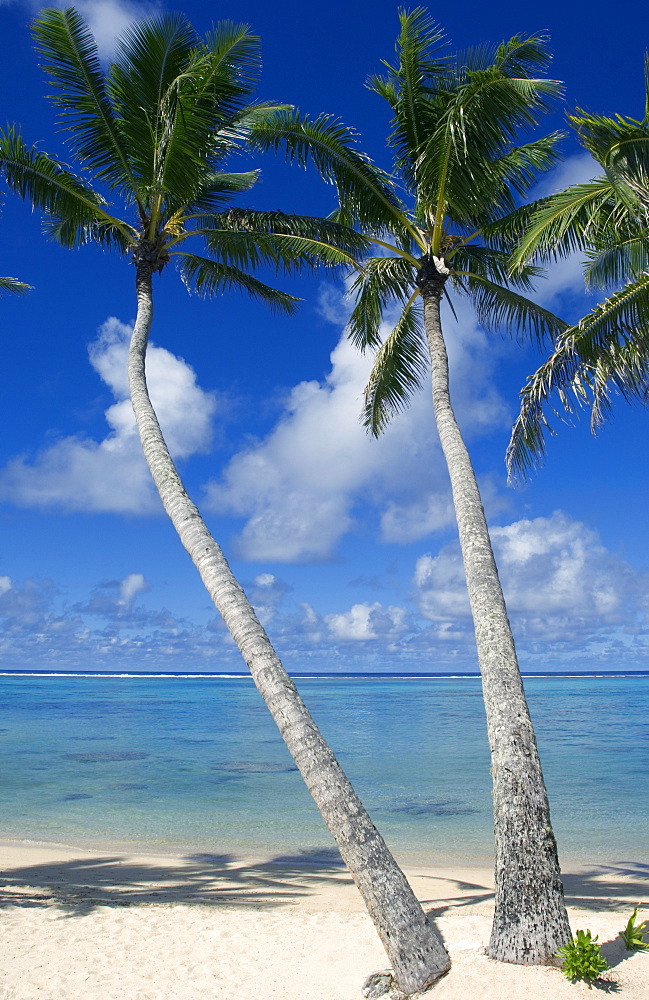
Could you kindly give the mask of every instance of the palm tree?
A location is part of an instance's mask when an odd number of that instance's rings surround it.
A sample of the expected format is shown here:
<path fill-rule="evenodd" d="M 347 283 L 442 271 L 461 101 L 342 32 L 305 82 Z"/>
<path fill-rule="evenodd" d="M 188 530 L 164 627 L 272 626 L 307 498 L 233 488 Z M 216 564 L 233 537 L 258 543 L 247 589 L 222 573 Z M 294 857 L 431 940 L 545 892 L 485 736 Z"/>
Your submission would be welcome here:
<path fill-rule="evenodd" d="M 355 233 L 327 220 L 223 207 L 234 194 L 250 189 L 258 173 L 226 173 L 223 168 L 225 157 L 242 146 L 253 121 L 273 115 L 271 106 L 248 104 L 258 65 L 258 41 L 245 26 L 222 22 L 202 41 L 181 15 L 139 22 L 122 37 L 106 77 L 102 72 L 94 38 L 77 11 L 46 10 L 34 25 L 37 43 L 54 88 L 53 98 L 84 176 L 75 174 L 54 157 L 26 145 L 14 127 L 0 135 L 0 165 L 10 188 L 44 212 L 46 232 L 68 248 L 91 241 L 121 251 L 135 266 L 137 309 L 128 362 L 131 397 L 145 457 L 167 513 L 240 650 L 265 701 L 360 890 L 393 965 L 398 986 L 406 994 L 425 988 L 451 967 L 446 950 L 303 703 L 218 546 L 186 492 L 165 444 L 146 386 L 145 357 L 153 313 L 152 278 L 175 259 L 184 282 L 205 295 L 236 287 L 290 313 L 297 300 L 262 283 L 249 270 L 260 263 L 289 269 L 303 264 L 351 262 L 363 243 Z M 115 214 L 108 195 L 121 202 L 122 214 Z"/>
<path fill-rule="evenodd" d="M 524 194 L 538 173 L 555 162 L 556 134 L 515 146 L 518 129 L 537 126 L 538 116 L 560 92 L 560 83 L 537 76 L 549 62 L 544 36 L 515 37 L 493 50 L 485 47 L 450 58 L 440 30 L 420 7 L 409 14 L 401 10 L 397 65 L 386 64 L 387 75 L 370 79 L 369 87 L 389 102 L 393 116 L 389 145 L 394 152 L 394 175 L 388 177 L 356 149 L 355 133 L 325 115 L 314 121 L 293 112 L 254 127 L 252 141 L 261 149 L 285 147 L 288 158 L 305 167 L 311 160 L 324 178 L 337 186 L 340 207 L 332 218 L 356 226 L 380 248 L 381 255 L 365 259 L 351 287 L 356 300 L 347 331 L 358 348 L 377 352 L 366 393 L 363 420 L 370 432 L 377 436 L 395 412 L 403 409 L 430 369 L 436 423 L 449 471 L 482 674 L 492 762 L 496 850 L 496 909 L 489 950 L 491 958 L 527 964 L 548 962 L 570 935 L 546 791 L 510 627 L 475 474 L 450 402 L 448 362 L 440 314 L 441 300 L 451 292 L 471 298 L 482 325 L 512 329 L 541 338 L 562 332 L 565 324 L 523 296 L 537 270 L 526 266 L 511 280 L 507 250 L 522 224 L 515 197 Z M 384 342 L 380 328 L 387 309 L 397 304 L 400 317 Z"/>
<path fill-rule="evenodd" d="M 578 322 L 562 332 L 551 356 L 530 378 L 521 393 L 522 403 L 506 456 L 510 475 L 522 477 L 543 458 L 546 431 L 553 433 L 545 413 L 548 408 L 568 417 L 582 407 L 590 408 L 593 433 L 611 411 L 611 396 L 617 392 L 627 399 L 639 398 L 646 401 L 649 384 L 649 56 L 645 60 L 645 113 L 642 120 L 595 115 L 579 110 L 569 118 L 582 144 L 601 166 L 604 173 L 585 184 L 574 185 L 538 204 L 514 257 L 514 267 L 534 257 L 553 260 L 575 251 L 586 252 L 584 273 L 586 290 L 613 290 L 609 295 Z M 555 397 L 560 410 L 551 402 Z"/>

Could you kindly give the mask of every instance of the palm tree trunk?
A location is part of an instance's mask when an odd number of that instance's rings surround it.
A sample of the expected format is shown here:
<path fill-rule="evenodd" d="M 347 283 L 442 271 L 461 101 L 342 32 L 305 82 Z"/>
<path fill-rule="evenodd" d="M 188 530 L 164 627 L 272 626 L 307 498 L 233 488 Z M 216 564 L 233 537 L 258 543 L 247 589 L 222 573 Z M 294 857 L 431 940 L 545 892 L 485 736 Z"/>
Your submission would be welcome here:
<path fill-rule="evenodd" d="M 314 799 L 363 898 L 391 962 L 398 988 L 407 995 L 425 988 L 449 970 L 451 961 L 432 922 L 427 918 L 408 883 L 315 724 L 278 657 L 220 549 L 185 490 L 172 461 L 148 395 L 145 372 L 145 356 L 153 314 L 152 293 L 152 263 L 139 260 L 136 284 L 138 308 L 129 354 L 129 380 L 132 402 L 145 457 L 166 511 L 249 668 L 254 681 Z"/>
<path fill-rule="evenodd" d="M 551 826 L 548 800 L 536 743 L 517 660 L 516 651 L 475 474 L 451 405 L 447 356 L 440 318 L 440 300 L 447 274 L 442 261 L 432 262 L 421 274 L 425 330 L 430 352 L 433 399 L 436 422 L 450 477 L 467 584 L 473 618 L 491 750 L 496 861 L 495 870 L 496 897 L 494 919 L 488 953 L 493 959 L 520 964 L 545 964 L 551 962 L 557 950 L 571 937 L 564 901 L 556 843 Z"/>

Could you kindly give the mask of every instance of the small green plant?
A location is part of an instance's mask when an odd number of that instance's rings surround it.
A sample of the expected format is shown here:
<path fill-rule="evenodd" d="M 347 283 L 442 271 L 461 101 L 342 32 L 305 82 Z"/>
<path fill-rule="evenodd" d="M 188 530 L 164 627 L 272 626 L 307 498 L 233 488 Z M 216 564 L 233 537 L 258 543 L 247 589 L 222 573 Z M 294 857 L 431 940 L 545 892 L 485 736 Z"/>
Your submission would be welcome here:
<path fill-rule="evenodd" d="M 646 921 L 636 925 L 636 918 L 640 903 L 635 908 L 624 930 L 620 934 L 623 940 L 627 950 L 649 949 L 649 941 L 645 940 L 645 937 L 649 937 L 649 928 Z"/>
<path fill-rule="evenodd" d="M 592 988 L 592 982 L 597 979 L 600 973 L 610 967 L 602 954 L 597 936 L 591 937 L 591 930 L 577 930 L 575 937 L 563 947 L 558 950 L 558 954 L 563 958 L 562 967 L 564 974 L 572 981 L 582 980 L 586 982 L 589 988 Z"/>

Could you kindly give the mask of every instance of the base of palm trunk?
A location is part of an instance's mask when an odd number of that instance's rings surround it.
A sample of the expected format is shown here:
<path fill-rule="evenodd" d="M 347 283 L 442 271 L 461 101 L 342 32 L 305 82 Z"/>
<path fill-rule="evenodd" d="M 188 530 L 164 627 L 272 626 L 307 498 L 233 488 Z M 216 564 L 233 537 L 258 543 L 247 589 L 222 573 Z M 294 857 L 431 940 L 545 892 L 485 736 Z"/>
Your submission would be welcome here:
<path fill-rule="evenodd" d="M 497 893 L 496 906 L 490 941 L 487 951 L 489 957 L 498 961 L 523 965 L 557 965 L 557 950 L 569 941 L 571 932 L 566 913 L 562 888 L 558 889 L 548 897 L 547 892 L 532 880 L 514 886 L 510 885 L 506 892 Z"/>
<path fill-rule="evenodd" d="M 448 967 L 415 993 L 407 994 L 401 991 L 397 984 L 393 970 L 389 969 L 370 974 L 363 983 L 362 994 L 365 1000 L 415 1000 L 436 983 L 450 971 L 450 960 Z"/>

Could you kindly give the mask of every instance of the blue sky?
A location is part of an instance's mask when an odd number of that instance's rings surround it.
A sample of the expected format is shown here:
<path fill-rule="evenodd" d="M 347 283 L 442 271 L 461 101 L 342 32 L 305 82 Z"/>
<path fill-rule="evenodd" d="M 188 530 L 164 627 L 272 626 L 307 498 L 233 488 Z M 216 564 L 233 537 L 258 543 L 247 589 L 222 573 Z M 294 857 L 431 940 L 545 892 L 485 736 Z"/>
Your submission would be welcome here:
<path fill-rule="evenodd" d="M 290 670 L 476 670 L 476 660 L 448 487 L 427 392 L 376 443 L 359 425 L 360 398 L 370 364 L 342 339 L 346 310 L 344 277 L 326 273 L 280 282 L 305 300 L 296 318 L 277 317 L 237 294 L 207 302 L 189 295 L 170 268 L 156 284 L 156 312 L 149 366 L 152 395 L 181 473 Z M 244 667 L 153 493 L 135 435 L 125 384 L 126 340 L 134 313 L 133 273 L 126 262 L 88 247 L 71 253 L 44 240 L 37 215 L 8 194 L 0 221 L 0 273 L 17 276 L 35 287 L 25 298 L 1 298 L 0 611 L 0 669 L 238 670 Z M 536 348 L 482 331 L 465 305 L 446 320 L 456 406 L 480 479 L 523 670 L 647 669 L 649 586 L 646 511 L 645 410 L 618 402 L 614 421 L 593 440 L 584 421 L 553 439 L 544 468 L 521 490 L 507 487 L 503 459 L 520 387 L 541 360 Z M 249 2 L 168 6 L 87 0 L 79 4 L 108 56 L 116 34 L 136 16 L 181 8 L 200 32 L 222 17 L 248 22 L 262 39 L 264 62 L 258 97 L 294 103 L 312 114 L 330 111 L 360 131 L 364 148 L 386 168 L 387 107 L 363 83 L 393 52 L 397 29 L 396 3 L 359 2 L 318 5 Z M 566 82 L 567 106 L 642 116 L 643 5 L 630 2 L 619 20 L 605 7 L 549 2 L 541 8 L 508 3 L 488 6 L 471 1 L 439 12 L 455 48 L 547 28 L 555 55 L 552 74 Z M 55 153 L 63 149 L 28 32 L 37 5 L 1 1 L 3 121 L 22 122 L 25 138 Z M 333 193 L 315 177 L 271 157 L 257 160 L 263 179 L 246 200 L 255 206 L 326 215 L 333 207 Z M 554 267 L 536 297 L 570 321 L 587 310 L 578 259 Z M 594 175 L 593 166 L 572 140 L 564 142 L 565 163 L 542 182 L 545 192 Z M 565 108 L 558 108 L 546 129 L 562 127 Z"/>

